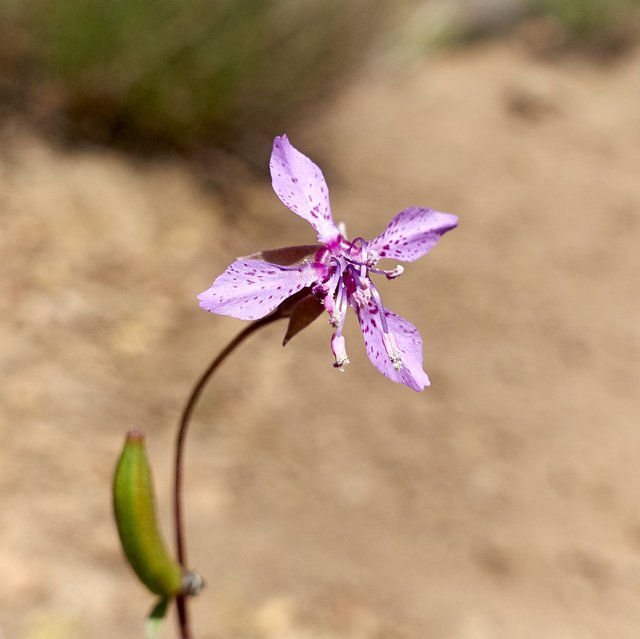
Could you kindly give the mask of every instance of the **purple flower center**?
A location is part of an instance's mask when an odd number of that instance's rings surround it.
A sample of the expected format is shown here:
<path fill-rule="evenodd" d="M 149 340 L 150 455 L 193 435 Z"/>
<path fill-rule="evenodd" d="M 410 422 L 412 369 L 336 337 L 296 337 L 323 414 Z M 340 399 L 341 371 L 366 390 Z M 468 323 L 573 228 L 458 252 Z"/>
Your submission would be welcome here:
<path fill-rule="evenodd" d="M 399 372 L 403 366 L 402 357 L 395 335 L 389 329 L 379 292 L 370 278 L 370 273 L 382 274 L 391 279 L 400 276 L 404 269 L 399 265 L 393 270 L 384 270 L 375 268 L 379 258 L 378 253 L 368 247 L 368 243 L 360 236 L 350 242 L 341 235 L 334 242 L 322 248 L 315 254 L 313 263 L 320 283 L 313 287 L 313 293 L 320 299 L 330 316 L 330 324 L 335 330 L 331 339 L 332 348 L 336 361 L 334 366 L 342 371 L 349 362 L 342 333 L 349 304 L 357 311 L 370 307 L 372 313 L 378 316 L 382 335 L 382 343 L 387 356 L 394 369 Z"/>

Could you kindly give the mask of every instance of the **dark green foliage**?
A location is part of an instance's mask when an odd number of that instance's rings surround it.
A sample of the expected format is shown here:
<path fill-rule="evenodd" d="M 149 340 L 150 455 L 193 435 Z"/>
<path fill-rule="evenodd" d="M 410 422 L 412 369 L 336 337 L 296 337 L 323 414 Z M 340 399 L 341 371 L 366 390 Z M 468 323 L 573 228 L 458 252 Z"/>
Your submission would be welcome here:
<path fill-rule="evenodd" d="M 190 0 L 43 0 L 26 3 L 18 13 L 30 40 L 28 53 L 36 77 L 45 77 L 53 87 L 67 126 L 91 137 L 134 136 L 184 148 L 208 142 L 229 143 L 243 134 L 262 133 L 269 136 L 281 132 L 292 116 L 326 96 L 357 59 L 374 31 L 381 12 L 372 10 L 376 0 Z"/>

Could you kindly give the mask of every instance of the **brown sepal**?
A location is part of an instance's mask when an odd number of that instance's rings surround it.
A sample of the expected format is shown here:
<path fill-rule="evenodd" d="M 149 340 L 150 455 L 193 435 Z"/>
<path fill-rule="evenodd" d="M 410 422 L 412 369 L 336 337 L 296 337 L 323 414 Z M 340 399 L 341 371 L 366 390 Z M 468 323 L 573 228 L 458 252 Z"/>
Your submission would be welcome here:
<path fill-rule="evenodd" d="M 310 288 L 304 288 L 281 303 L 273 312 L 270 316 L 274 319 L 280 319 L 289 318 L 287 330 L 283 342 L 283 347 L 293 337 L 309 325 L 320 316 L 323 310 L 323 306 L 316 296 L 312 293 Z"/>
<path fill-rule="evenodd" d="M 308 294 L 300 298 L 292 308 L 288 325 L 283 341 L 283 347 L 296 335 L 308 326 L 323 313 L 324 307 L 317 297 L 311 293 L 309 289 L 305 289 Z"/>
<path fill-rule="evenodd" d="M 244 256 L 238 259 L 251 259 L 264 261 L 282 266 L 291 266 L 303 262 L 319 251 L 323 247 L 320 245 L 302 245 L 298 246 L 292 246 L 265 250 L 250 255 Z"/>

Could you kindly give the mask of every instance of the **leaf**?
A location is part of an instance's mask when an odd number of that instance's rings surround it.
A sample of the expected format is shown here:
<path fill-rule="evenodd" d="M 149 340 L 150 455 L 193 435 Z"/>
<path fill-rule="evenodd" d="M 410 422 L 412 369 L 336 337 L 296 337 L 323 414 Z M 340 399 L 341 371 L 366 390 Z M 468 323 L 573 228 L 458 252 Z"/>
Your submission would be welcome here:
<path fill-rule="evenodd" d="M 158 635 L 172 599 L 168 597 L 163 597 L 159 599 L 150 612 L 145 621 L 144 630 L 144 635 L 145 639 L 155 639 Z"/>

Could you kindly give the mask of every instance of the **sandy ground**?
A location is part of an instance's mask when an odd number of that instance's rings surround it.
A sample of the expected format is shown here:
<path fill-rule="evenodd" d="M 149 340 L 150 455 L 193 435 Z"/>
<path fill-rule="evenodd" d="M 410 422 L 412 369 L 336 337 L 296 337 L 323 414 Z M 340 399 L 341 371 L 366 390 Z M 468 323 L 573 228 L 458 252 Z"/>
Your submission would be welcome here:
<path fill-rule="evenodd" d="M 281 350 L 282 326 L 270 327 L 243 347 L 199 406 L 188 449 L 187 512 L 190 561 L 206 578 L 209 586 L 191 606 L 197 639 L 637 639 L 640 635 L 640 322 L 640 55 L 604 67 L 573 59 L 535 61 L 515 44 L 486 44 L 416 64 L 409 73 L 380 68 L 346 90 L 335 105 L 289 137 L 325 168 L 336 218 L 346 221 L 350 235 L 373 236 L 399 210 L 415 203 L 458 213 L 462 224 L 399 280 L 382 285 L 385 303 L 421 328 L 432 387 L 420 395 L 384 379 L 369 364 L 353 321 L 347 334 L 352 366 L 342 375 L 332 369 L 324 317 Z M 193 299 L 233 257 L 267 247 L 312 241 L 311 229 L 282 206 L 267 185 L 245 175 L 246 188 L 232 208 L 199 184 L 187 165 L 172 162 L 140 163 L 103 150 L 61 151 L 15 127 L 6 131 L 0 153 L 1 353 L 0 405 L 4 442 L 0 466 L 0 637 L 30 639 L 140 637 L 143 616 L 153 602 L 122 561 L 110 513 L 109 483 L 125 430 L 136 424 L 147 432 L 165 528 L 169 536 L 169 470 L 174 421 L 191 382 L 215 352 L 244 324 L 200 311 Z M 170 623 L 161 636 L 176 636 Z"/>

